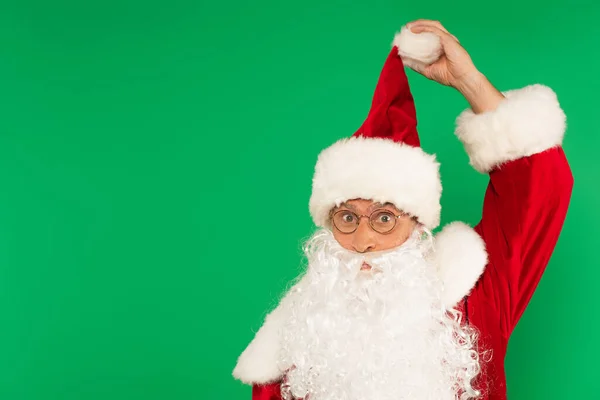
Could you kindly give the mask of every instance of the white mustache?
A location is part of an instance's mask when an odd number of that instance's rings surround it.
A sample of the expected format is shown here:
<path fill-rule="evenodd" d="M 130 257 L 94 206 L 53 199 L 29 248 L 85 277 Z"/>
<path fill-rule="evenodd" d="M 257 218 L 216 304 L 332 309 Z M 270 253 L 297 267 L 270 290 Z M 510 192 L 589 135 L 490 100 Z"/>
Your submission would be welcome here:
<path fill-rule="evenodd" d="M 356 253 L 348 251 L 343 257 L 344 264 L 348 269 L 351 275 L 354 276 L 362 272 L 362 265 L 367 263 L 371 268 L 370 272 L 385 272 L 388 268 L 393 267 L 389 263 L 391 257 L 412 252 L 419 253 L 418 242 L 420 234 L 416 232 L 403 244 L 401 246 L 394 248 L 380 251 L 364 253 Z"/>

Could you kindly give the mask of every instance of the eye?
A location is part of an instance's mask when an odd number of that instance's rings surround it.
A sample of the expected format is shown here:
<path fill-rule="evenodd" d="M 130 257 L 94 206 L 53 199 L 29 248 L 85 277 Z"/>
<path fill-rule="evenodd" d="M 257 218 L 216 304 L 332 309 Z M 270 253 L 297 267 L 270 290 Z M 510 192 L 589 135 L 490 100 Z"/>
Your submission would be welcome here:
<path fill-rule="evenodd" d="M 379 224 L 389 224 L 393 222 L 395 218 L 394 214 L 388 211 L 379 211 L 375 212 L 372 218 L 373 222 Z"/>
<path fill-rule="evenodd" d="M 371 224 L 373 228 L 377 231 L 381 233 L 385 233 L 391 231 L 394 227 L 396 223 L 396 219 L 395 215 L 391 212 L 386 210 L 380 210 L 373 213 L 371 217 Z"/>
<path fill-rule="evenodd" d="M 386 214 L 383 214 L 378 217 L 379 222 L 384 223 L 389 223 L 391 221 L 391 217 L 390 216 Z"/>
<path fill-rule="evenodd" d="M 355 231 L 358 224 L 358 218 L 353 212 L 345 210 L 337 211 L 333 216 L 333 223 L 337 229 L 343 233 L 351 233 Z"/>
<path fill-rule="evenodd" d="M 349 213 L 342 213 L 342 221 L 345 223 L 350 223 L 354 222 L 355 219 L 353 214 Z"/>

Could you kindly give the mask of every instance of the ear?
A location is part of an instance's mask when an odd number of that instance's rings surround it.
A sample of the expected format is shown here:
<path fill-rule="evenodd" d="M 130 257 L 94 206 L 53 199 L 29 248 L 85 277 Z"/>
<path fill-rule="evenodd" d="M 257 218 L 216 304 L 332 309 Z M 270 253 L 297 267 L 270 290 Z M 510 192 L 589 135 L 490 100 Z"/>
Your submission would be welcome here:
<path fill-rule="evenodd" d="M 453 222 L 444 227 L 441 232 L 434 236 L 434 249 L 428 258 L 437 266 L 439 274 L 444 286 L 443 301 L 448 308 L 455 306 L 463 297 L 469 294 L 486 267 L 488 260 L 484 241 L 474 229 L 461 222 Z"/>

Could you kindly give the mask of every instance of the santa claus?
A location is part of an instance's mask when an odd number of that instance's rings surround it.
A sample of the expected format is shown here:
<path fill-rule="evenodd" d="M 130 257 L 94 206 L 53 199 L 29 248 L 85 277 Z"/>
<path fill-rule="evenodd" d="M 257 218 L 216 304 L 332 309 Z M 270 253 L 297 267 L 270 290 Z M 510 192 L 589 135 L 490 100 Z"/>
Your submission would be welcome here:
<path fill-rule="evenodd" d="M 566 121 L 553 90 L 539 84 L 501 94 L 476 68 L 464 48 L 439 22 L 420 20 L 407 25 L 397 34 L 376 88 L 370 113 L 353 137 L 335 143 L 318 155 L 309 210 L 318 229 L 303 247 L 308 261 L 306 271 L 293 283 L 239 359 L 233 376 L 253 386 L 253 400 L 303 399 L 308 400 L 386 400 L 507 399 L 504 363 L 508 340 L 536 288 L 557 241 L 568 209 L 573 179 L 561 145 Z M 415 110 L 405 71 L 405 65 L 433 80 L 453 87 L 465 96 L 471 107 L 458 116 L 456 134 L 464 145 L 472 166 L 478 171 L 489 175 L 490 181 L 484 200 L 482 221 L 473 229 L 460 222 L 451 223 L 435 236 L 430 232 L 439 225 L 441 185 L 437 161 L 420 148 Z"/>

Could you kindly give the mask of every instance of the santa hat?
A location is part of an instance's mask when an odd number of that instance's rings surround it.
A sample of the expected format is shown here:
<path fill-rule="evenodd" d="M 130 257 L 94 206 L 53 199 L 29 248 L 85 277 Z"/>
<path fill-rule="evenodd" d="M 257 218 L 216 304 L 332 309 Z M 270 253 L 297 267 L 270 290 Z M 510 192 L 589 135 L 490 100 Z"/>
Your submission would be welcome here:
<path fill-rule="evenodd" d="M 391 51 L 385 62 L 376 87 L 370 111 L 365 121 L 352 137 L 340 140 L 321 152 L 316 164 L 310 201 L 310 213 L 317 226 L 328 227 L 331 209 L 350 199 L 361 198 L 385 203 L 390 202 L 403 211 L 415 217 L 428 229 L 434 229 L 440 224 L 440 200 L 442 188 L 439 173 L 439 165 L 434 156 L 426 153 L 420 148 L 415 107 L 404 66 L 415 67 L 418 63 L 429 64 L 437 60 L 442 52 L 439 36 L 431 33 L 414 34 L 405 26 L 394 38 Z"/>
<path fill-rule="evenodd" d="M 328 227 L 331 208 L 353 198 L 362 198 L 391 203 L 414 216 L 430 230 L 439 225 L 441 185 L 438 165 L 434 156 L 426 153 L 420 148 L 415 109 L 404 67 L 419 68 L 438 59 L 441 53 L 440 41 L 436 35 L 427 33 L 414 34 L 405 27 L 394 38 L 392 50 L 385 63 L 376 89 L 371 109 L 360 129 L 350 138 L 338 141 L 319 155 L 313 181 L 313 191 L 310 201 L 310 211 L 317 226 Z M 485 268 L 487 257 L 483 240 L 473 229 L 460 222 L 452 222 L 435 236 L 435 251 L 427 256 L 437 268 L 444 287 L 442 301 L 448 307 L 452 307 L 471 290 Z M 280 330 L 291 313 L 285 299 L 270 313 L 252 341 L 240 356 L 233 372 L 234 377 L 249 384 L 263 384 L 279 381 L 284 374 L 278 363 L 281 346 Z"/>

